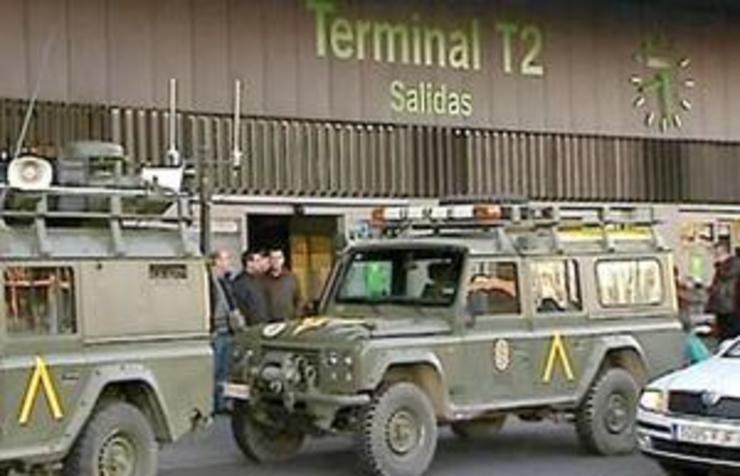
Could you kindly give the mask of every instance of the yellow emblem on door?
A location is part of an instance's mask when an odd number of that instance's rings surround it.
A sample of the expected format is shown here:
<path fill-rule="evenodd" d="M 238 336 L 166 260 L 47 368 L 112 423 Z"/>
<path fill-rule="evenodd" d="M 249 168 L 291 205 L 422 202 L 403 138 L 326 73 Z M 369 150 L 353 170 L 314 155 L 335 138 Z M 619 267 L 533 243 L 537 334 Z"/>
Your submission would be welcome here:
<path fill-rule="evenodd" d="M 556 333 L 553 337 L 550 348 L 547 361 L 542 378 L 543 383 L 549 384 L 552 380 L 552 378 L 555 368 L 556 361 L 559 361 L 562 366 L 563 370 L 568 381 L 574 381 L 575 377 L 565 344 L 560 333 Z"/>
<path fill-rule="evenodd" d="M 34 369 L 24 396 L 19 419 L 19 425 L 26 425 L 29 423 L 35 402 L 41 391 L 46 397 L 47 403 L 52 416 L 56 420 L 60 420 L 64 417 L 61 405 L 59 395 L 55 387 L 46 362 L 40 357 L 36 357 Z"/>

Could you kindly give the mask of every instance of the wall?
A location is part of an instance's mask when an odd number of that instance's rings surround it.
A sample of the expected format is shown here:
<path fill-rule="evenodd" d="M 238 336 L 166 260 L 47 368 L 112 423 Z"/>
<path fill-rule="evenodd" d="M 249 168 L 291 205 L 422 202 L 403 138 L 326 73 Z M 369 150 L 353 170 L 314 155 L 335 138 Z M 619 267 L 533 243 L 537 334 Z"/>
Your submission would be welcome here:
<path fill-rule="evenodd" d="M 564 2 L 538 0 L 446 1 L 335 0 L 331 15 L 320 0 L 0 0 L 0 97 L 28 98 L 42 69 L 41 98 L 51 100 L 126 106 L 165 107 L 168 77 L 179 78 L 181 107 L 202 112 L 227 112 L 231 109 L 232 80 L 239 77 L 247 81 L 246 113 L 262 116 L 423 124 L 549 132 L 721 140 L 740 140 L 740 83 L 740 56 L 733 53 L 740 44 L 740 15 L 730 0 L 690 1 L 581 0 Z M 430 51 L 437 52 L 436 32 L 445 36 L 446 56 L 426 55 L 426 43 L 422 40 L 418 59 L 414 42 L 404 65 L 402 47 L 395 48 L 395 63 L 387 49 L 388 27 L 409 35 L 430 33 Z M 409 103 L 419 83 L 432 83 L 433 92 L 446 88 L 445 113 L 409 113 Z M 636 60 L 644 41 L 661 37 L 674 50 L 656 55 L 667 59 L 672 69 L 645 66 Z M 633 105 L 640 92 L 630 79 L 637 75 L 645 79 L 675 80 L 675 87 L 647 92 L 644 105 Z M 469 95 L 470 115 L 449 105 L 452 94 Z M 660 127 L 661 99 L 674 103 L 666 110 L 670 123 L 664 132 Z M 651 110 L 659 114 L 650 128 L 643 123 Z M 45 66 L 42 61 L 47 37 L 53 39 Z M 679 113 L 680 127 L 674 125 L 674 113 Z M 374 48 L 376 31 L 382 48 Z M 326 40 L 321 58 L 320 38 Z"/>

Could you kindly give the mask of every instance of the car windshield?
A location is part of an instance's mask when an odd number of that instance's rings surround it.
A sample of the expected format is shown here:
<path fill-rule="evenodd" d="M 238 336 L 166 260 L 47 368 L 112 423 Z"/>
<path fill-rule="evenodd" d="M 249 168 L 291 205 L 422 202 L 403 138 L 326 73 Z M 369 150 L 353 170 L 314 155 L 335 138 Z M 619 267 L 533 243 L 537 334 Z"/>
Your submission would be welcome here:
<path fill-rule="evenodd" d="M 737 340 L 731 347 L 723 356 L 725 357 L 732 358 L 740 358 L 740 340 Z"/>
<path fill-rule="evenodd" d="M 355 251 L 345 265 L 337 290 L 336 302 L 348 304 L 391 304 L 421 306 L 450 306 L 455 300 L 462 267 L 463 251 L 446 248 L 410 249 L 391 249 Z"/>

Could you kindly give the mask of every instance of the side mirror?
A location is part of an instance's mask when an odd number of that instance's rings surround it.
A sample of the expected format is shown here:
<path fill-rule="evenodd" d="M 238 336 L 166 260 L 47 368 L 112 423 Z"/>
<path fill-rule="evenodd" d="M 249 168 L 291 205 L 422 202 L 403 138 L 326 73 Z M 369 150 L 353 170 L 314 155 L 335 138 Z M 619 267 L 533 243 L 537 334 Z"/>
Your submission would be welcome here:
<path fill-rule="evenodd" d="M 473 291 L 467 295 L 466 312 L 466 325 L 471 328 L 474 327 L 478 317 L 485 313 L 487 306 L 487 297 L 485 292 L 479 291 Z"/>

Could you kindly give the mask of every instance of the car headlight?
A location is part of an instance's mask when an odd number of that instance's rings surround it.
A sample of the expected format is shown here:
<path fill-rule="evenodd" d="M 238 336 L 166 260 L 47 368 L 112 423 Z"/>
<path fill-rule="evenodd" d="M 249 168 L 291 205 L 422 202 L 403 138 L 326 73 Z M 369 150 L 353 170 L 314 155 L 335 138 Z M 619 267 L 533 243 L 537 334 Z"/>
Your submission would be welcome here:
<path fill-rule="evenodd" d="M 647 389 L 642 394 L 640 398 L 639 404 L 641 408 L 647 411 L 658 413 L 663 413 L 667 411 L 667 403 L 666 392 L 654 389 Z"/>

